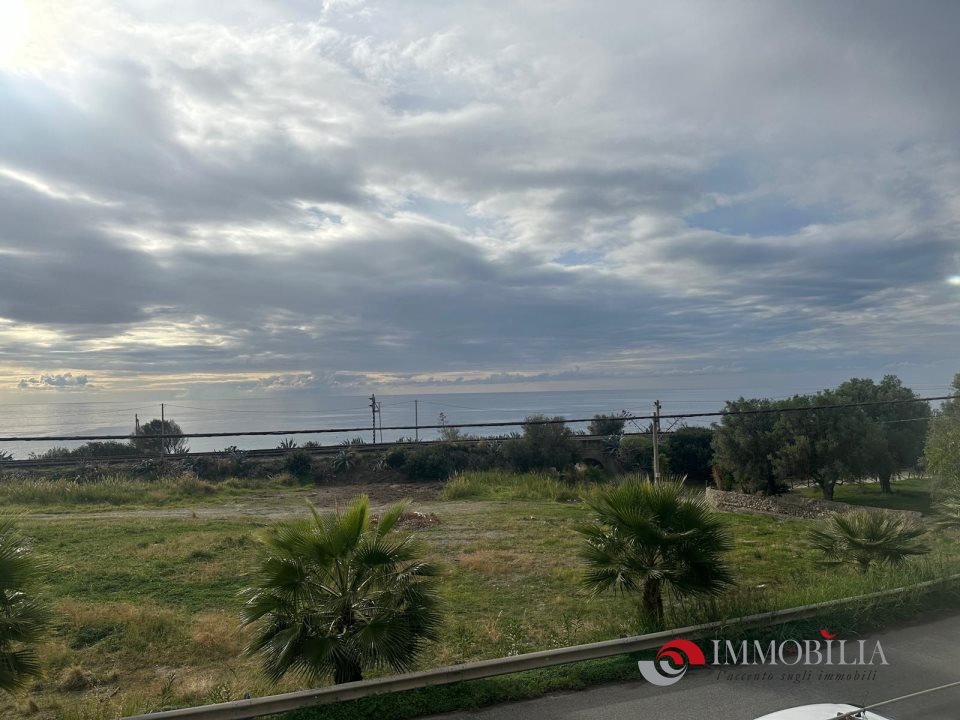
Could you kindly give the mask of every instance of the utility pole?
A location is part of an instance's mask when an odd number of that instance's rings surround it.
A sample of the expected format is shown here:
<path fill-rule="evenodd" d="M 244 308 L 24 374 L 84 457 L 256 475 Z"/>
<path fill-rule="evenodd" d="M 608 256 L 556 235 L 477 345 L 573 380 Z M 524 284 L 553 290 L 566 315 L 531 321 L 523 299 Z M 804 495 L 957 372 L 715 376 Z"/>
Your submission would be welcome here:
<path fill-rule="evenodd" d="M 376 444 L 377 416 L 377 405 L 375 397 L 375 394 L 371 394 L 370 399 L 369 397 L 372 414 L 372 432 L 373 444 Z"/>
<path fill-rule="evenodd" d="M 414 400 L 415 410 L 415 441 L 419 441 L 418 428 L 418 400 L 416 399 Z"/>
<path fill-rule="evenodd" d="M 140 434 L 140 426 L 138 414 L 135 414 L 135 436 L 139 436 Z"/>
<path fill-rule="evenodd" d="M 166 434 L 165 411 L 165 407 L 163 403 L 161 403 L 161 428 L 160 447 L 159 453 L 161 466 L 164 458 L 164 452 L 166 439 L 162 436 Z"/>
<path fill-rule="evenodd" d="M 382 418 L 381 405 L 378 401 L 376 409 L 379 423 L 380 431 L 379 435 L 380 439 L 380 443 L 383 443 L 382 426 Z"/>
<path fill-rule="evenodd" d="M 654 483 L 660 483 L 659 444 L 660 418 L 661 403 L 657 399 L 654 404 L 654 413 L 652 427 L 653 466 L 653 479 Z"/>

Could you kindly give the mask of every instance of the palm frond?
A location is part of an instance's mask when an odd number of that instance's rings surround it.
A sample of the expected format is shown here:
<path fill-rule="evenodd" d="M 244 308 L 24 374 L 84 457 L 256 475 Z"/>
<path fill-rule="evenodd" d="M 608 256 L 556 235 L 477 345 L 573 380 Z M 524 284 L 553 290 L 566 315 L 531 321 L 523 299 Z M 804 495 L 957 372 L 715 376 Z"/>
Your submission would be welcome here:
<path fill-rule="evenodd" d="M 261 562 L 255 585 L 244 591 L 246 599 L 240 618 L 245 625 L 256 625 L 256 632 L 246 651 L 261 658 L 268 676 L 277 679 L 290 672 L 313 680 L 332 675 L 337 682 L 358 678 L 363 669 L 388 666 L 398 669 L 410 668 L 423 644 L 437 638 L 440 621 L 439 600 L 434 582 L 439 569 L 421 559 L 422 547 L 411 537 L 393 533 L 407 505 L 400 503 L 383 512 L 375 525 L 372 521 L 366 496 L 359 496 L 343 511 L 325 515 L 311 507 L 312 521 L 279 523 L 264 536 L 265 556 Z"/>
<path fill-rule="evenodd" d="M 929 548 L 918 540 L 926 533 L 923 526 L 901 515 L 866 511 L 857 511 L 845 514 L 834 514 L 823 527 L 812 530 L 808 533 L 808 542 L 823 554 L 825 562 L 829 564 L 854 563 L 862 570 L 867 570 L 873 563 L 895 566 L 904 563 L 909 557 L 929 553 Z"/>
<path fill-rule="evenodd" d="M 585 539 L 579 553 L 586 567 L 583 583 L 592 593 L 608 591 L 630 593 L 664 585 L 681 597 L 694 594 L 718 594 L 734 581 L 724 555 L 732 546 L 732 538 L 722 522 L 700 497 L 694 496 L 677 483 L 650 483 L 641 479 L 627 482 L 597 493 L 590 504 L 595 516 L 594 522 L 579 526 L 576 531 Z"/>
<path fill-rule="evenodd" d="M 0 522 L 0 691 L 13 691 L 23 687 L 29 678 L 40 675 L 40 665 L 32 644 L 39 639 L 48 622 L 49 617 L 46 607 L 37 601 L 30 592 L 47 565 L 32 555 L 26 543 L 17 533 L 9 520 L 3 518 Z"/>

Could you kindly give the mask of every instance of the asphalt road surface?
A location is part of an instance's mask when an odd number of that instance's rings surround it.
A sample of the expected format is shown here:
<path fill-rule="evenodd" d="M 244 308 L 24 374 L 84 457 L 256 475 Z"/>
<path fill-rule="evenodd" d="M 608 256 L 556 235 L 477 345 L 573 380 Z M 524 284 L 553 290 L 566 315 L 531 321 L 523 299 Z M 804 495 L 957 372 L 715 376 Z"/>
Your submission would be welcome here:
<path fill-rule="evenodd" d="M 810 679 L 797 682 L 782 679 L 781 673 L 803 671 L 802 665 L 793 668 L 756 666 L 726 667 L 718 678 L 718 668 L 690 669 L 681 680 L 669 687 L 657 687 L 642 680 L 638 669 L 637 682 L 600 686 L 585 691 L 550 695 L 539 699 L 502 705 L 470 713 L 454 713 L 436 717 L 445 720 L 630 720 L 636 719 L 693 720 L 751 720 L 765 714 L 792 706 L 824 702 L 870 704 L 960 680 L 960 615 L 868 635 L 867 648 L 872 650 L 875 640 L 879 640 L 889 665 L 868 667 L 876 670 L 876 678 L 864 681 L 818 681 L 817 673 L 840 668 L 812 667 Z M 874 711 L 893 720 L 960 720 L 960 686 L 892 704 Z M 726 679 L 725 674 L 767 672 L 775 677 L 765 680 Z M 865 668 L 846 667 L 846 672 Z M 706 652 L 712 646 L 700 643 Z M 706 660 L 712 662 L 711 649 Z"/>

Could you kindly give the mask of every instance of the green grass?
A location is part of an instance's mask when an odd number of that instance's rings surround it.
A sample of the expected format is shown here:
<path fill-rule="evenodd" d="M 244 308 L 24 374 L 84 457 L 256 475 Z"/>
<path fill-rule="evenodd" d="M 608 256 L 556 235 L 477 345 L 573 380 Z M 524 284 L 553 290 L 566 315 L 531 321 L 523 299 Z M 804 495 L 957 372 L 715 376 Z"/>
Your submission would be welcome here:
<path fill-rule="evenodd" d="M 834 501 L 896 510 L 916 511 L 928 515 L 931 509 L 930 479 L 909 478 L 892 483 L 893 493 L 883 494 L 878 483 L 849 484 L 837 485 L 834 492 Z M 796 489 L 797 494 L 818 499 L 823 497 L 818 487 Z"/>
<path fill-rule="evenodd" d="M 150 480 L 117 473 L 93 481 L 68 478 L 21 477 L 11 476 L 0 477 L 0 506 L 7 511 L 43 512 L 81 510 L 85 511 L 107 509 L 123 506 L 131 508 L 185 505 L 248 496 L 251 490 L 268 489 L 277 492 L 300 485 L 289 473 L 259 478 L 230 478 L 220 482 L 208 482 L 189 474 Z"/>
<path fill-rule="evenodd" d="M 564 481 L 554 475 L 542 472 L 536 472 L 517 474 L 501 470 L 488 471 L 472 471 L 459 474 L 447 482 L 443 489 L 441 496 L 444 500 L 541 500 L 563 502 L 569 502 L 581 499 L 590 489 L 590 485 L 581 481 Z"/>
<path fill-rule="evenodd" d="M 31 688 L 29 697 L 46 717 L 91 720 L 274 693 L 306 687 L 295 677 L 274 685 L 264 680 L 254 660 L 242 656 L 245 634 L 238 629 L 239 595 L 257 554 L 256 535 L 267 523 L 259 516 L 158 518 L 114 517 L 44 520 L 24 515 L 16 521 L 37 552 L 55 564 L 44 591 L 57 616 L 53 633 L 42 649 L 46 677 Z M 539 491 L 534 477 L 484 476 L 484 498 L 539 492 L 539 499 L 453 500 L 417 504 L 416 509 L 437 514 L 441 524 L 418 531 L 432 558 L 442 566 L 445 621 L 441 639 L 421 657 L 421 669 L 608 639 L 644 631 L 631 598 L 591 597 L 580 588 L 579 538 L 573 528 L 589 517 L 589 508 L 558 492 L 557 481 L 545 477 Z M 668 619 L 673 627 L 864 593 L 958 570 L 957 542 L 945 533 L 931 539 L 935 552 L 906 571 L 867 573 L 821 569 L 803 539 L 809 522 L 731 513 L 724 516 L 736 539 L 730 559 L 739 580 L 736 589 L 717 602 L 668 606 Z M 630 659 L 615 659 L 489 680 L 458 688 L 437 688 L 424 695 L 405 694 L 326 709 L 308 717 L 412 717 L 415 711 L 477 707 L 497 699 L 529 697 L 550 689 L 573 688 L 594 682 L 635 677 Z M 23 717 L 26 698 L 0 700 L 0 719 Z M 90 674 L 94 685 L 78 692 L 61 689 L 63 677 Z"/>

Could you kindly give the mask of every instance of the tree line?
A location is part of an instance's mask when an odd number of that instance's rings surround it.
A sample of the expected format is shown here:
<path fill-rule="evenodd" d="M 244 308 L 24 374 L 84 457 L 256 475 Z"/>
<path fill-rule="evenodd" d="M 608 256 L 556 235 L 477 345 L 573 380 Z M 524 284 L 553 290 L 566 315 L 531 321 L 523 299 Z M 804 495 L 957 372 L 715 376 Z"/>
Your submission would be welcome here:
<path fill-rule="evenodd" d="M 771 494 L 783 493 L 791 483 L 813 481 L 819 487 L 825 499 L 832 499 L 836 483 L 867 478 L 876 478 L 883 492 L 891 492 L 891 480 L 899 472 L 917 467 L 923 455 L 933 413 L 926 402 L 913 400 L 918 396 L 894 375 L 887 375 L 878 383 L 869 379 L 853 378 L 833 389 L 782 399 L 740 399 L 726 402 L 725 410 L 729 413 L 715 426 L 713 436 L 713 478 L 719 488 Z M 856 407 L 832 408 L 824 406 L 872 403 Z"/>

